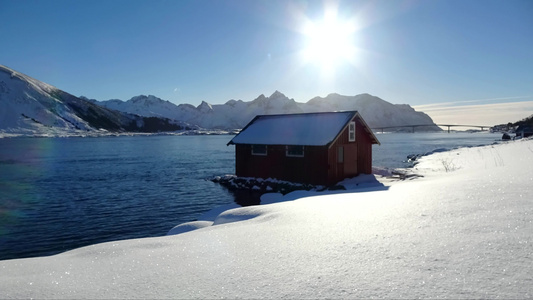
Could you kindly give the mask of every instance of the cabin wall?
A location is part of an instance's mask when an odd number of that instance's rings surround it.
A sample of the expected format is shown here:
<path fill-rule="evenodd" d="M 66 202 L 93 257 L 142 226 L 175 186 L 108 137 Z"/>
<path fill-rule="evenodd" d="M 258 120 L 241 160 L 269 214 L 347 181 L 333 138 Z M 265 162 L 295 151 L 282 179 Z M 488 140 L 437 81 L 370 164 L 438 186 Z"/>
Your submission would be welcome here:
<path fill-rule="evenodd" d="M 372 174 L 372 141 L 370 136 L 365 130 L 362 123 L 358 119 L 356 126 L 356 134 L 357 148 L 358 158 L 357 156 L 358 164 L 358 172 L 364 174 Z"/>
<path fill-rule="evenodd" d="M 356 124 L 356 142 L 349 142 L 349 133 L 348 126 L 343 130 L 334 142 L 329 148 L 329 152 L 328 163 L 329 167 L 328 174 L 328 184 L 331 185 L 343 180 L 343 179 L 353 177 L 358 175 L 358 162 L 357 158 L 358 154 L 357 141 L 357 130 L 358 124 Z M 338 147 L 343 147 L 343 162 L 339 164 L 339 154 Z"/>
<path fill-rule="evenodd" d="M 267 156 L 251 155 L 251 145 L 238 144 L 236 147 L 236 176 L 241 177 L 272 178 L 288 181 L 302 183 L 308 183 L 318 185 L 327 185 L 327 147 L 323 146 L 304 146 L 304 157 L 286 157 L 286 146 L 272 145 L 267 146 Z"/>
<path fill-rule="evenodd" d="M 353 142 L 349 142 L 349 131 L 348 127 L 345 128 L 331 146 L 328 151 L 329 155 L 328 156 L 328 185 L 334 184 L 346 178 L 354 177 L 362 173 L 367 174 L 371 174 L 372 170 L 372 141 L 369 135 L 365 130 L 363 124 L 358 117 L 351 120 L 356 122 L 356 140 Z M 343 147 L 344 156 L 343 163 L 338 163 L 338 147 Z"/>

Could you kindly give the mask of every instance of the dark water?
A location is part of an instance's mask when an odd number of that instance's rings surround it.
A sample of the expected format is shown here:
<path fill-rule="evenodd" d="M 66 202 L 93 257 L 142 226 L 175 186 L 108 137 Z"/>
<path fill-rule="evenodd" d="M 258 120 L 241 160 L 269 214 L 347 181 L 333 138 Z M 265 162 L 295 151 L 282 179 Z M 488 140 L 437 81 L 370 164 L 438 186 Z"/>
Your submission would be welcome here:
<path fill-rule="evenodd" d="M 234 202 L 234 196 L 222 187 L 204 179 L 213 175 L 234 174 L 234 146 L 225 146 L 232 136 L 125 136 L 121 137 L 82 138 L 22 138 L 0 139 L 0 259 L 6 259 L 50 255 L 87 245 L 108 241 L 163 235 L 176 224 L 194 220 L 205 212 L 217 206 Z M 382 146 L 374 146 L 374 165 L 393 168 L 407 166 L 404 162 L 407 155 L 426 152 L 439 148 L 454 148 L 458 146 L 489 144 L 501 136 L 490 134 L 418 134 L 377 134 Z"/>
<path fill-rule="evenodd" d="M 0 139 L 0 259 L 47 255 L 103 241 L 162 235 L 179 223 L 194 220 L 202 213 L 216 206 L 231 203 L 234 198 L 223 188 L 203 178 L 234 172 L 234 148 L 226 146 L 230 136 L 151 136 L 147 137 L 62 138 L 30 138 Z"/>

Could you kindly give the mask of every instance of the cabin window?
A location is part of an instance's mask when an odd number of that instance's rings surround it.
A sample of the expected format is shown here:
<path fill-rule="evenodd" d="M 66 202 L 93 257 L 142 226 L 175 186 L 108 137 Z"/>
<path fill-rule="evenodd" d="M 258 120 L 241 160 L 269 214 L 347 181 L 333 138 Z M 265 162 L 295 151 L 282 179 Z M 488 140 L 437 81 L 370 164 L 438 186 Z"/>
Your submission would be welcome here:
<path fill-rule="evenodd" d="M 290 145 L 286 146 L 286 156 L 293 157 L 303 157 L 304 155 L 304 146 L 296 145 Z"/>
<path fill-rule="evenodd" d="M 266 156 L 267 154 L 267 145 L 252 145 L 251 155 L 261 155 Z"/>
<path fill-rule="evenodd" d="M 340 163 L 344 163 L 344 151 L 343 147 L 338 147 L 337 150 L 338 150 L 337 153 L 337 162 Z"/>
<path fill-rule="evenodd" d="M 356 138 L 355 129 L 356 131 L 356 126 L 355 122 L 350 122 L 349 125 L 349 142 L 354 142 Z"/>

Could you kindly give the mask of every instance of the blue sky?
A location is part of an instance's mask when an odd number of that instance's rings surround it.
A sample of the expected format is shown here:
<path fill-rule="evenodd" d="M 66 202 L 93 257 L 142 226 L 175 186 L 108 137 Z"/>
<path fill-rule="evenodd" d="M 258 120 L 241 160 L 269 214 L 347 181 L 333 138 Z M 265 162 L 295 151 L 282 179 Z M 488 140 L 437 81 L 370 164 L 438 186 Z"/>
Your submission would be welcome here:
<path fill-rule="evenodd" d="M 253 100 L 260 94 L 271 95 L 276 89 L 299 102 L 336 92 L 345 95 L 369 93 L 392 103 L 405 103 L 439 114 L 443 109 L 500 104 L 520 107 L 521 119 L 533 113 L 533 1 L 504 0 L 346 1 L 278 1 L 238 0 L 234 1 L 196 0 L 147 1 L 123 0 L 61 1 L 57 0 L 23 1 L 0 0 L 0 38 L 0 63 L 78 96 L 82 95 L 100 100 L 117 99 L 127 100 L 139 94 L 151 94 L 172 102 L 198 104 L 203 100 L 213 104 L 223 103 L 231 99 Z M 350 58 L 338 60 L 327 69 L 316 58 L 306 59 L 302 53 L 309 45 L 310 36 L 305 30 L 306 23 L 320 25 L 327 13 L 335 11 L 337 21 L 354 26 L 346 38 L 351 46 Z"/>

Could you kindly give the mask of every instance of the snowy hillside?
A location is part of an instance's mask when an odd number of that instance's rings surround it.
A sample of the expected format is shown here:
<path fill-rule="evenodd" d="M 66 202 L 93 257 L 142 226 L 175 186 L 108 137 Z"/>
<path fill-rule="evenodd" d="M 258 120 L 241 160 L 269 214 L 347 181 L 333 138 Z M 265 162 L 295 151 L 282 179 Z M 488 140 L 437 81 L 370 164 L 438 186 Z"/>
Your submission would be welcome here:
<path fill-rule="evenodd" d="M 531 167 L 533 163 L 533 140 L 522 140 L 504 144 L 473 148 L 465 148 L 431 155 L 421 160 L 416 169 L 426 177 L 405 181 L 387 182 L 378 176 L 352 180 L 353 190 L 324 193 L 299 191 L 282 196 L 278 194 L 266 194 L 261 199 L 272 204 L 237 208 L 233 206 L 215 209 L 195 222 L 182 225 L 182 229 L 198 229 L 176 235 L 103 243 L 48 257 L 0 261 L 0 298 L 106 299 L 113 298 L 142 298 L 207 299 L 222 298 L 361 299 L 378 298 L 527 299 L 533 297 L 531 270 L 533 263 L 533 196 Z"/>
<path fill-rule="evenodd" d="M 176 105 L 153 96 L 137 96 L 125 102 L 118 100 L 111 100 L 99 102 L 105 107 L 131 113 L 147 116 L 159 116 L 182 121 L 205 128 L 234 129 L 243 127 L 257 115 L 331 111 L 348 110 L 358 110 L 371 128 L 408 125 L 434 124 L 429 116 L 421 112 L 417 112 L 408 105 L 394 105 L 377 97 L 366 94 L 354 96 L 344 96 L 336 94 L 331 94 L 324 98 L 316 97 L 305 103 L 299 103 L 277 91 L 268 97 L 261 95 L 253 101 L 245 102 L 241 100 L 230 100 L 224 104 L 212 105 L 204 101 L 197 107 L 187 104 Z M 441 131 L 437 126 L 429 126 L 424 130 Z"/>
<path fill-rule="evenodd" d="M 3 66 L 0 66 L 0 102 L 2 106 L 2 110 L 0 110 L 0 130 L 10 131 L 14 132 L 18 131 L 27 132 L 42 132 L 49 128 L 54 128 L 67 131 L 72 130 L 87 130 L 92 128 L 88 122 L 82 119 L 71 109 L 70 109 L 55 97 L 59 91 L 57 88 L 34 79 Z"/>
<path fill-rule="evenodd" d="M 50 85 L 15 71 L 7 67 L 0 65 L 0 103 L 2 108 L 0 112 L 0 134 L 5 135 L 66 135 L 106 131 L 107 132 L 121 132 L 125 131 L 140 132 L 146 132 L 176 130 L 183 128 L 182 124 L 167 119 L 142 117 L 104 108 L 89 101 L 76 97 Z"/>

